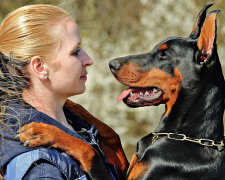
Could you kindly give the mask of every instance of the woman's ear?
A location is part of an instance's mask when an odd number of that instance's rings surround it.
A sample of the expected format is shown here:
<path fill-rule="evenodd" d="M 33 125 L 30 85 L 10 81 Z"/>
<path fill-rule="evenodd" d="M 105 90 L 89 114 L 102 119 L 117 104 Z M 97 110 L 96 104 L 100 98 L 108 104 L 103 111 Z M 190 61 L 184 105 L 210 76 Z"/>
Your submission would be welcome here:
<path fill-rule="evenodd" d="M 35 56 L 31 58 L 30 65 L 30 69 L 31 73 L 38 77 L 39 79 L 46 80 L 48 79 L 48 75 L 49 71 L 48 70 L 48 66 L 43 60 L 40 56 Z"/>

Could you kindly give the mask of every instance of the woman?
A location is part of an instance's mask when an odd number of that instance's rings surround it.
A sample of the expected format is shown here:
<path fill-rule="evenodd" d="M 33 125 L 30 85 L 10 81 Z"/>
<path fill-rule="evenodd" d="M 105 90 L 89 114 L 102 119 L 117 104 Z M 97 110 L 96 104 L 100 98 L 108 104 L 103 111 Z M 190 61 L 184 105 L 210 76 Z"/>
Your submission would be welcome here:
<path fill-rule="evenodd" d="M 123 175 L 127 167 L 127 161 L 123 152 L 119 139 L 113 130 L 98 120 L 92 117 L 89 113 L 79 106 L 72 104 L 66 99 L 71 96 L 81 94 L 85 92 L 85 83 L 87 79 L 87 67 L 92 65 L 93 61 L 85 52 L 81 47 L 81 40 L 78 27 L 71 16 L 68 13 L 57 7 L 48 5 L 30 5 L 18 9 L 7 16 L 0 26 L 0 65 L 1 69 L 0 78 L 1 108 L 1 134 L 0 169 L 5 179 L 85 179 L 89 176 L 94 179 L 117 179 Z M 22 145 L 19 141 L 14 139 L 14 137 L 19 128 L 32 122 L 45 123 L 51 125 L 74 138 L 72 143 L 79 144 L 72 149 L 79 155 L 72 156 L 76 161 L 72 160 L 66 153 L 52 148 L 30 148 Z M 87 161 L 92 162 L 99 165 L 96 167 L 87 167 Z M 86 160 L 86 152 L 92 152 L 95 154 Z M 106 129 L 112 135 L 111 137 L 106 133 Z M 76 114 L 71 110 L 75 110 L 79 113 Z M 69 106 L 65 107 L 66 100 Z M 113 137 L 115 141 L 111 141 Z M 115 148 L 114 144 L 118 144 Z M 80 166 L 85 170 L 81 170 Z"/>

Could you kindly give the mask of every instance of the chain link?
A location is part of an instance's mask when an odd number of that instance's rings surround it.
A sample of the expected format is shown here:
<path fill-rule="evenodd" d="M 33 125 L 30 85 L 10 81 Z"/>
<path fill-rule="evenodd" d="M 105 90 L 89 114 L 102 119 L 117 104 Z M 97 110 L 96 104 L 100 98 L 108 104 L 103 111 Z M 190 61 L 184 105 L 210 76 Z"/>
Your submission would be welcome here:
<path fill-rule="evenodd" d="M 155 141 L 160 137 L 166 136 L 169 140 L 170 139 L 182 141 L 188 141 L 192 142 L 205 146 L 209 146 L 224 147 L 224 144 L 223 139 L 221 142 L 217 143 L 214 142 L 214 140 L 206 139 L 197 139 L 188 137 L 184 134 L 168 133 L 151 133 L 154 135 L 152 141 L 153 142 Z"/>

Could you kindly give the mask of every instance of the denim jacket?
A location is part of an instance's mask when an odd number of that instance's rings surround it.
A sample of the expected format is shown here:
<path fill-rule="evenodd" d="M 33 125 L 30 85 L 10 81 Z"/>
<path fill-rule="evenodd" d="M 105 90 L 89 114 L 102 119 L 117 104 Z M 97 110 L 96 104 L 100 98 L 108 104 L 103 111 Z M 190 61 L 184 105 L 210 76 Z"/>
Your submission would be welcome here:
<path fill-rule="evenodd" d="M 114 180 L 119 178 L 116 171 L 114 165 L 108 163 L 98 144 L 97 136 L 98 132 L 94 125 L 89 125 L 68 108 L 64 107 L 64 112 L 69 124 L 75 129 L 75 132 L 64 126 L 56 120 L 28 105 L 22 105 L 18 103 L 10 103 L 8 108 L 6 110 L 6 114 L 4 118 L 4 123 L 0 124 L 0 160 L 0 171 L 5 174 L 4 178 L 7 180 L 32 179 L 56 179 L 60 180 L 64 179 L 71 180 L 77 179 L 82 180 L 86 180 L 87 178 L 83 171 L 79 168 L 79 162 L 74 161 L 72 158 L 65 153 L 53 148 L 34 148 L 24 147 L 19 141 L 14 138 L 19 127 L 23 126 L 32 122 L 41 122 L 55 126 L 59 128 L 70 135 L 82 140 L 93 146 L 102 156 Z"/>

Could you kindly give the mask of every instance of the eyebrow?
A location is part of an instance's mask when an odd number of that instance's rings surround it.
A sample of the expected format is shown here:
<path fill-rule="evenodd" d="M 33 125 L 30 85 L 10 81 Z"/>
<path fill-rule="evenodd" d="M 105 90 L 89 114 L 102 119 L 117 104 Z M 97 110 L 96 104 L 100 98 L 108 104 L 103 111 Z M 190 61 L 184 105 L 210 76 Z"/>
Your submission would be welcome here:
<path fill-rule="evenodd" d="M 159 50 L 163 50 L 168 49 L 168 47 L 166 43 L 162 44 L 159 48 Z"/>

